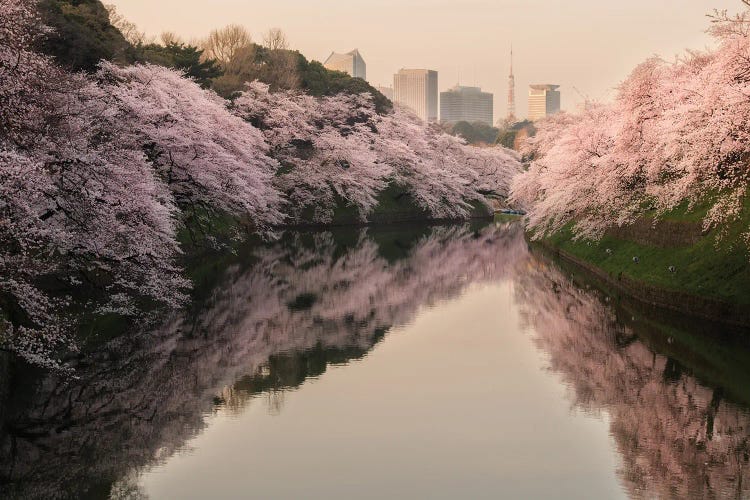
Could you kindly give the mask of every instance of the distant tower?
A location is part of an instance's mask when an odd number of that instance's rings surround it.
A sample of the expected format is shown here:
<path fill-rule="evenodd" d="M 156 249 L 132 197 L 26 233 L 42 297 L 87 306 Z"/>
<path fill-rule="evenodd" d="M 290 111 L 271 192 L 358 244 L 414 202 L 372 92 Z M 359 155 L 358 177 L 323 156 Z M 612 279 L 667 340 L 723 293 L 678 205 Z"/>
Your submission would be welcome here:
<path fill-rule="evenodd" d="M 508 82 L 508 120 L 512 122 L 516 120 L 515 107 L 515 80 L 513 70 L 513 49 L 511 44 L 511 53 L 510 72 Z"/>

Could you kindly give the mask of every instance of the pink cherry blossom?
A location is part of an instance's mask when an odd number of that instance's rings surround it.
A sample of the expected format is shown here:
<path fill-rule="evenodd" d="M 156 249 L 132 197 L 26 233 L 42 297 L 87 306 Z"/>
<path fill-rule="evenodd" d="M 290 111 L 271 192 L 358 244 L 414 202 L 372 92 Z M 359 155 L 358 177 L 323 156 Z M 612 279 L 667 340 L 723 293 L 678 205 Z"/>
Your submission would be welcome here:
<path fill-rule="evenodd" d="M 529 170 L 514 180 L 512 197 L 530 210 L 529 225 L 540 237 L 573 221 L 578 236 L 598 238 L 609 227 L 628 224 L 643 214 L 644 210 L 655 209 L 657 216 L 687 201 L 691 207 L 700 200 L 712 201 L 712 207 L 704 221 L 705 229 L 722 226 L 738 217 L 746 197 L 750 170 L 747 162 L 750 140 L 750 42 L 746 14 L 734 19 L 718 16 L 711 30 L 718 37 L 719 47 L 711 52 L 691 52 L 672 63 L 653 57 L 637 67 L 621 85 L 615 102 L 574 114 L 562 114 L 538 123 L 538 135 L 527 142 L 524 153 L 530 161 Z"/>

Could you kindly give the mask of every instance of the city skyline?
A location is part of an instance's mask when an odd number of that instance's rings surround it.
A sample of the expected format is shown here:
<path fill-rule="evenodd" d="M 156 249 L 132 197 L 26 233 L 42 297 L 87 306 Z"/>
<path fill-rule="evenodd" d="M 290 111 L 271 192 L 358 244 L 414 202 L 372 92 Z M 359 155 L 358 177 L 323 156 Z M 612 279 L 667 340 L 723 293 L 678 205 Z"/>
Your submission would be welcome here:
<path fill-rule="evenodd" d="M 510 43 L 514 44 L 515 60 L 514 67 L 517 92 L 536 82 L 554 81 L 566 89 L 577 88 L 594 100 L 610 100 L 614 94 L 613 89 L 643 60 L 657 53 L 668 60 L 690 48 L 700 50 L 716 44 L 706 32 L 706 14 L 715 8 L 738 12 L 742 6 L 738 0 L 719 0 L 708 3 L 702 0 L 667 0 L 657 3 L 646 0 L 616 3 L 576 0 L 555 6 L 548 1 L 474 0 L 459 3 L 440 0 L 383 1 L 377 4 L 362 4 L 356 9 L 341 9 L 341 1 L 328 0 L 312 3 L 289 0 L 251 6 L 240 0 L 217 0 L 210 5 L 204 1 L 166 0 L 156 3 L 146 0 L 110 0 L 122 14 L 151 35 L 172 30 L 187 39 L 204 36 L 212 29 L 232 23 L 242 24 L 251 31 L 257 42 L 270 27 L 280 27 L 287 35 L 291 46 L 309 58 L 323 62 L 332 50 L 356 46 L 367 58 L 368 81 L 375 86 L 390 84 L 393 74 L 401 67 L 431 68 L 439 71 L 444 89 L 456 84 L 478 86 L 495 95 L 495 114 L 499 117 L 507 114 L 507 84 Z M 572 92 L 567 92 L 563 100 L 563 109 L 573 110 L 584 100 Z M 524 119 L 526 105 L 517 101 L 517 114 Z M 463 27 L 461 37 L 450 36 L 457 27 Z M 424 22 L 414 23 L 415 16 L 421 16 Z M 404 15 L 393 16 L 395 10 Z M 385 25 L 389 36 L 383 35 Z"/>

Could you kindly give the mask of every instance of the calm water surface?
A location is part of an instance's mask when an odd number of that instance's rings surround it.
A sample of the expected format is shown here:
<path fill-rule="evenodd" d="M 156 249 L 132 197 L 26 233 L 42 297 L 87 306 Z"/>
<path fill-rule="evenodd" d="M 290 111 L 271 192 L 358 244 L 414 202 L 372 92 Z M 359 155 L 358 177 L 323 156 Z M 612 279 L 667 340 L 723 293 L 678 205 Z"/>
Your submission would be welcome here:
<path fill-rule="evenodd" d="M 69 363 L 76 369 L 76 380 L 41 374 L 25 366 L 6 366 L 0 434 L 0 492 L 18 498 L 329 498 L 744 498 L 750 496 L 747 474 L 750 456 L 750 347 L 732 331 L 643 310 L 592 286 L 528 247 L 517 224 L 479 227 L 451 226 L 286 234 L 281 242 L 202 262 L 194 274 L 198 283 L 194 305 L 149 327 L 100 338 Z"/>

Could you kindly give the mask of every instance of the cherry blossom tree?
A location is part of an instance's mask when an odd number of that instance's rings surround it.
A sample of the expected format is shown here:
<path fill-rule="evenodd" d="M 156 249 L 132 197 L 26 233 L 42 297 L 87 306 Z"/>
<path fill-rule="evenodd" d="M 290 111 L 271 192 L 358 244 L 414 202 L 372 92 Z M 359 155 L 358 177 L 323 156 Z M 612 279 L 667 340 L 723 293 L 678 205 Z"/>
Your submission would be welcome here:
<path fill-rule="evenodd" d="M 30 1 L 3 0 L 0 9 L 0 195 L 0 310 L 0 333 L 3 347 L 10 347 L 36 363 L 52 364 L 51 352 L 62 345 L 71 346 L 66 334 L 70 323 L 64 316 L 69 301 L 66 294 L 52 296 L 37 285 L 42 278 L 53 276 L 62 283 L 55 288 L 64 290 L 76 286 L 103 288 L 109 307 L 129 308 L 131 295 L 150 296 L 173 304 L 179 301 L 185 284 L 173 262 L 176 246 L 172 216 L 174 208 L 165 190 L 157 181 L 141 150 L 133 148 L 131 139 L 108 120 L 108 106 L 100 89 L 80 76 L 67 74 L 55 66 L 50 59 L 31 51 L 30 46 L 44 31 Z"/>
<path fill-rule="evenodd" d="M 253 81 L 233 104 L 234 112 L 262 130 L 281 166 L 274 180 L 276 186 L 286 195 L 293 220 L 299 220 L 304 210 L 314 210 L 314 222 L 329 223 L 339 202 L 355 207 L 362 221 L 366 221 L 378 203 L 378 194 L 389 186 L 399 186 L 426 212 L 435 218 L 467 218 L 471 209 L 470 202 L 487 203 L 487 195 L 505 196 L 508 192 L 510 178 L 520 170 L 516 154 L 502 148 L 473 149 L 434 126 L 427 126 L 411 113 L 401 108 L 384 115 L 377 114 L 371 96 L 340 94 L 319 99 L 293 91 L 270 93 L 268 85 Z"/>
<path fill-rule="evenodd" d="M 277 168 L 276 162 L 267 155 L 268 147 L 261 133 L 255 128 L 227 111 L 225 101 L 212 92 L 203 89 L 178 71 L 154 65 L 139 65 L 123 68 L 104 62 L 96 75 L 102 92 L 113 104 L 113 119 L 128 126 L 131 132 L 137 136 L 157 174 L 168 186 L 177 206 L 192 213 L 219 210 L 246 217 L 260 230 L 281 223 L 283 218 L 278 209 L 280 197 L 271 185 L 271 179 Z"/>
<path fill-rule="evenodd" d="M 375 207 L 377 192 L 385 187 L 390 168 L 378 160 L 372 140 L 372 130 L 377 116 L 371 101 L 363 96 L 340 95 L 318 99 L 299 92 L 284 91 L 271 94 L 267 85 L 256 81 L 248 85 L 246 92 L 234 102 L 234 112 L 260 129 L 271 147 L 272 155 L 279 161 L 279 169 L 273 183 L 287 198 L 287 208 L 293 220 L 299 221 L 304 210 L 314 210 L 313 222 L 331 222 L 338 198 L 358 208 L 364 217 Z"/>
<path fill-rule="evenodd" d="M 608 227 L 628 224 L 641 216 L 646 209 L 655 209 L 657 216 L 687 201 L 691 207 L 698 201 L 709 200 L 713 206 L 704 220 L 704 229 L 722 228 L 726 223 L 737 219 L 746 200 L 749 177 L 750 101 L 750 36 L 747 13 L 733 18 L 718 12 L 710 30 L 718 38 L 719 48 L 709 52 L 690 52 L 671 64 L 654 57 L 638 66 L 622 84 L 615 102 L 573 116 L 565 114 L 540 122 L 538 135 L 527 143 L 525 153 L 530 163 L 528 171 L 514 180 L 513 198 L 530 210 L 529 226 L 541 236 L 572 222 L 579 236 L 598 238 Z"/>
<path fill-rule="evenodd" d="M 180 251 L 176 238 L 176 227 L 190 218 L 208 218 L 215 210 L 246 218 L 260 232 L 283 221 L 277 207 L 281 198 L 269 182 L 277 164 L 264 153 L 268 148 L 260 132 L 226 110 L 225 102 L 175 71 L 154 66 L 117 67 L 104 62 L 94 79 L 66 73 L 48 58 L 33 51 L 32 44 L 46 32 L 34 9 L 34 1 L 2 0 L 0 15 L 0 242 L 0 298 L 2 343 L 35 362 L 53 359 L 52 352 L 59 346 L 70 347 L 68 312 L 74 310 L 68 297 L 74 289 L 100 310 L 131 314 L 137 311 L 139 299 L 146 297 L 173 307 L 181 303 L 188 285 L 175 261 Z M 53 297 L 39 283 L 44 277 L 54 277 L 63 293 Z"/>

